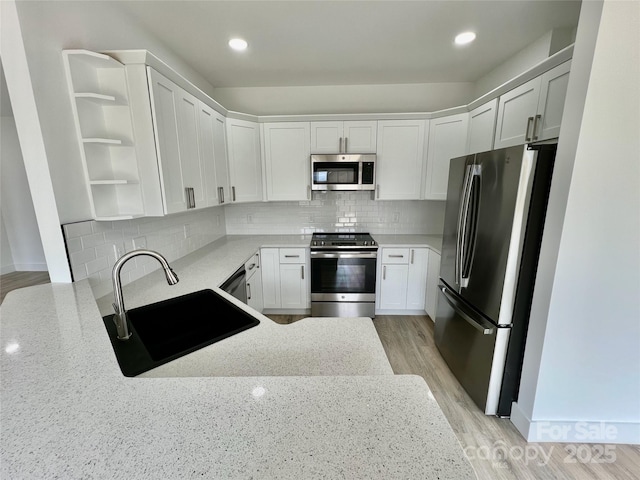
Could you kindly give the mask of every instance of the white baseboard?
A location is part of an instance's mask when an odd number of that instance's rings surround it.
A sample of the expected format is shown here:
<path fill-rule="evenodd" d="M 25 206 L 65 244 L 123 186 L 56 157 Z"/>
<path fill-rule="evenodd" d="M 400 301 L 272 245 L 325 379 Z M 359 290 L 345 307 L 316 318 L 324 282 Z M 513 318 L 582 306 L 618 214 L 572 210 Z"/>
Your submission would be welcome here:
<path fill-rule="evenodd" d="M 15 265 L 11 264 L 9 265 L 1 266 L 0 269 L 0 274 L 2 275 L 14 272 L 16 271 L 16 269 Z"/>
<path fill-rule="evenodd" d="M 516 402 L 513 402 L 510 420 L 528 442 L 582 443 L 597 444 L 640 444 L 640 422 L 627 422 L 593 421 L 539 420 L 533 421 L 529 419 Z"/>
<path fill-rule="evenodd" d="M 426 312 L 423 310 L 400 310 L 380 309 L 376 309 L 375 312 L 376 315 L 426 315 Z"/>

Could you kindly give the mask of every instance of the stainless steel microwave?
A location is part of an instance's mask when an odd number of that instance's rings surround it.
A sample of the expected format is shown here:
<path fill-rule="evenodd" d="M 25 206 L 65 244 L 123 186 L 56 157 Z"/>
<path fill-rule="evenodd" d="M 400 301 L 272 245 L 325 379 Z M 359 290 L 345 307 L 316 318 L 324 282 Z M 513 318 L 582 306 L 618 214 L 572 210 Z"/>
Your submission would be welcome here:
<path fill-rule="evenodd" d="M 342 191 L 357 190 L 375 190 L 375 174 L 376 154 L 333 154 L 331 155 L 311 155 L 311 180 L 312 190 L 338 190 Z"/>

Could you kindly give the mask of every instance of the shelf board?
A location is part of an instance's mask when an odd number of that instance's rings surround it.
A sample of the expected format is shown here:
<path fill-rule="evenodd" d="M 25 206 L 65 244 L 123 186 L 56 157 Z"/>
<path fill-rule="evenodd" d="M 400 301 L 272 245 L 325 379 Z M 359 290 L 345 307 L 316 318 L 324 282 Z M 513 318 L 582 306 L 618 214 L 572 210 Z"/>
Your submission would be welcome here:
<path fill-rule="evenodd" d="M 96 103 L 107 104 L 118 104 L 117 100 L 115 96 L 91 92 L 81 92 L 79 93 L 75 93 L 74 95 L 76 99 L 90 100 Z"/>
<path fill-rule="evenodd" d="M 122 145 L 123 141 L 118 139 L 93 137 L 91 138 L 83 138 L 82 140 L 84 144 L 95 144 L 116 145 Z"/>
<path fill-rule="evenodd" d="M 112 179 L 110 180 L 91 180 L 89 183 L 92 185 L 132 185 L 139 184 L 138 180 L 113 179 Z"/>
<path fill-rule="evenodd" d="M 73 50 L 64 50 L 63 52 L 70 57 L 74 57 L 96 68 L 122 68 L 125 66 L 116 60 L 111 56 L 86 50 L 75 49 Z"/>

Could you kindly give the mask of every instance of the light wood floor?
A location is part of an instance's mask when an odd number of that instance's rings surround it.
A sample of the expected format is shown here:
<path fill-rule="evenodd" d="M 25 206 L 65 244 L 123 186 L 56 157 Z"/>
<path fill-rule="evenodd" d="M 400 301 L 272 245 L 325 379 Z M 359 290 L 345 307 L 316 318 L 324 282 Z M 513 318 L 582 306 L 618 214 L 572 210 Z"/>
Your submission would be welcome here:
<path fill-rule="evenodd" d="M 429 386 L 481 480 L 588 480 L 640 480 L 640 446 L 544 443 L 527 443 L 509 420 L 484 415 L 473 402 L 449 370 L 434 344 L 433 335 L 433 322 L 426 316 L 377 316 L 374 323 L 393 369 L 396 374 L 416 374 L 422 376 Z M 267 315 L 278 323 L 291 323 L 305 317 L 300 315 Z"/>
<path fill-rule="evenodd" d="M 6 294 L 13 290 L 30 286 L 50 283 L 48 272 L 41 272 L 17 271 L 0 276 L 0 303 L 3 301 Z"/>

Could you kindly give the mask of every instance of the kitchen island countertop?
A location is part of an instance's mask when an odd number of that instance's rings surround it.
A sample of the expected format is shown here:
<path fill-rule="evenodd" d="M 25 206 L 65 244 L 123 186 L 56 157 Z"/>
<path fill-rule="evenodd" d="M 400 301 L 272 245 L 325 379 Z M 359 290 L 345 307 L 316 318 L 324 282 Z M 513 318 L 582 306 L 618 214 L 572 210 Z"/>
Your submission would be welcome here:
<path fill-rule="evenodd" d="M 235 343 L 226 355 L 226 365 L 202 371 L 203 356 L 192 364 L 191 374 L 182 369 L 158 378 L 125 378 L 120 372 L 87 280 L 71 284 L 41 285 L 11 292 L 2 304 L 2 346 L 1 477 L 12 478 L 348 478 L 475 478 L 472 468 L 425 382 L 418 376 L 393 375 L 370 319 L 306 319 L 289 326 L 278 325 L 254 311 L 263 325 L 216 344 Z M 241 264 L 266 240 L 226 237 L 206 250 L 173 262 L 185 290 L 216 288 L 232 263 Z M 125 287 L 125 301 L 144 302 L 149 298 L 180 295 L 184 291 L 171 291 L 158 271 Z M 229 264 L 214 266 L 203 285 L 196 278 L 219 260 L 218 254 L 229 258 Z M 244 368 L 251 351 L 265 350 L 254 359 L 261 367 Z M 274 239 L 268 245 L 286 246 L 296 244 L 295 239 Z M 352 340 L 334 343 L 339 336 L 360 337 L 360 346 Z M 324 330 L 335 330 L 335 336 L 318 338 Z M 295 362 L 306 363 L 306 367 L 285 368 Z M 244 335 L 255 329 L 255 338 Z M 237 351 L 235 366 L 231 352 Z M 323 359 L 314 366 L 313 358 Z"/>

